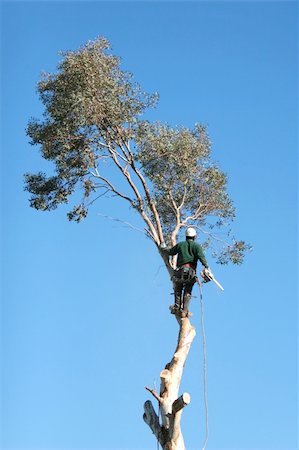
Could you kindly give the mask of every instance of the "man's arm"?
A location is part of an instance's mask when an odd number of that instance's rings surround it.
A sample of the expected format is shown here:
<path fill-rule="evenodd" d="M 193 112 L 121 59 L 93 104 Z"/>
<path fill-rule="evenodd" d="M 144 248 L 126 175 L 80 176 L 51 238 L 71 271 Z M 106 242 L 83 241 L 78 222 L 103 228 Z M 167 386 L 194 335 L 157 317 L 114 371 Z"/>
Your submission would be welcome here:
<path fill-rule="evenodd" d="M 208 269 L 209 267 L 208 263 L 205 257 L 202 247 L 198 244 L 196 245 L 197 253 L 197 257 L 204 267 Z"/>
<path fill-rule="evenodd" d="M 176 245 L 175 246 L 171 248 L 167 247 L 163 247 L 161 245 L 160 248 L 161 251 L 169 256 L 172 256 L 177 254 L 178 252 L 178 244 Z"/>
<path fill-rule="evenodd" d="M 175 246 L 169 249 L 168 250 L 168 255 L 171 256 L 176 255 L 178 252 L 179 251 L 178 244 L 175 245 Z"/>

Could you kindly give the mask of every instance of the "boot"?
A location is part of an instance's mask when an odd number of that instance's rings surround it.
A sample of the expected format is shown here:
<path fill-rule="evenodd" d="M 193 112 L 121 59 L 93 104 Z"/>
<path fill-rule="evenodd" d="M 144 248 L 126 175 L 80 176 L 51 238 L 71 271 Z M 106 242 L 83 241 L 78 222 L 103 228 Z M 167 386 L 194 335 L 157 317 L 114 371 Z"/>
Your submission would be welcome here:
<path fill-rule="evenodd" d="M 169 309 L 170 309 L 171 314 L 178 314 L 182 309 L 182 307 L 181 294 L 175 292 L 175 303 L 174 305 L 170 305 Z"/>
<path fill-rule="evenodd" d="M 171 314 L 178 314 L 179 312 L 180 311 L 181 311 L 180 307 L 177 306 L 179 305 L 173 304 L 169 306 L 169 307 Z"/>

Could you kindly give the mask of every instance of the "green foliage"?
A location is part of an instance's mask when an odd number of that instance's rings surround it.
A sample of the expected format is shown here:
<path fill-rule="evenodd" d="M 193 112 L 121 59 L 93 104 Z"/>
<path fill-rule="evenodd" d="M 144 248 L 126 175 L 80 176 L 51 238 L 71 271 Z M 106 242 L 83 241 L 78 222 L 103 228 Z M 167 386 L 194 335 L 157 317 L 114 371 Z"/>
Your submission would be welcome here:
<path fill-rule="evenodd" d="M 210 159 L 211 144 L 205 127 L 197 124 L 193 130 L 185 128 L 172 128 L 165 125 L 143 122 L 139 125 L 136 137 L 137 157 L 147 178 L 152 182 L 154 198 L 165 228 L 170 234 L 179 208 L 182 222 L 189 216 L 194 221 L 203 224 L 208 216 L 233 219 L 234 215 L 234 209 L 226 191 L 226 176 Z"/>
<path fill-rule="evenodd" d="M 173 244 L 180 230 L 189 225 L 201 227 L 222 228 L 232 221 L 236 212 L 226 191 L 227 177 L 211 159 L 211 143 L 205 127 L 197 123 L 193 129 L 181 127 L 174 128 L 158 123 L 151 124 L 141 118 L 146 108 L 155 106 L 158 96 L 144 93 L 129 73 L 120 69 L 120 59 L 111 54 L 109 41 L 99 38 L 77 50 L 63 53 L 56 73 L 43 75 L 37 87 L 40 98 L 45 108 L 43 121 L 32 119 L 28 125 L 27 132 L 32 145 L 39 145 L 43 158 L 54 163 L 55 175 L 50 177 L 43 173 L 25 175 L 25 189 L 31 193 L 30 205 L 37 210 L 53 210 L 60 204 L 69 202 L 70 196 L 76 191 L 82 191 L 82 202 L 74 206 L 68 214 L 68 219 L 79 222 L 87 216 L 89 206 L 98 198 L 108 194 L 125 199 L 136 212 L 140 214 L 146 225 L 148 234 L 158 244 L 164 240 L 169 244 Z M 217 259 L 222 265 L 230 261 L 237 264 L 241 263 L 248 246 L 242 241 L 226 242 Z M 104 176 L 107 159 L 122 173 L 129 194 L 116 186 L 112 173 Z M 207 246 L 215 242 L 214 235 L 208 232 Z"/>
<path fill-rule="evenodd" d="M 40 173 L 34 175 L 30 174 L 26 174 L 25 177 L 26 186 L 25 189 L 33 194 L 30 201 L 30 206 L 38 210 L 52 210 L 56 208 L 60 203 L 66 203 L 69 195 L 73 193 L 74 187 L 74 182 L 69 182 L 64 184 L 63 179 L 57 176 L 47 177 L 44 173 L 38 172 Z"/>
<path fill-rule="evenodd" d="M 235 241 L 230 245 L 225 246 L 223 250 L 219 253 L 212 255 L 218 258 L 218 263 L 222 264 L 223 265 L 229 263 L 227 262 L 231 262 L 234 264 L 238 264 L 238 265 L 242 264 L 244 259 L 245 253 L 252 250 L 252 247 L 244 242 L 245 241 Z"/>
<path fill-rule="evenodd" d="M 54 74 L 44 74 L 38 85 L 38 92 L 45 109 L 43 122 L 33 119 L 29 122 L 27 133 L 31 140 L 31 145 L 40 144 L 43 158 L 55 162 L 57 177 L 47 179 L 45 175 L 26 175 L 26 190 L 32 193 L 31 206 L 45 210 L 54 209 L 59 204 L 67 201 L 66 196 L 72 194 L 75 184 L 80 181 L 88 187 L 88 180 L 83 179 L 88 175 L 89 169 L 94 167 L 102 152 L 101 142 L 113 141 L 113 135 L 117 126 L 127 127 L 130 123 L 135 123 L 144 109 L 155 104 L 158 95 L 149 95 L 142 92 L 138 84 L 132 82 L 132 76 L 128 73 L 120 70 L 118 58 L 107 53 L 111 46 L 106 39 L 101 38 L 88 43 L 76 52 L 68 52 L 62 53 L 63 58 L 58 67 L 58 72 Z M 91 192 L 89 188 L 85 190 L 85 195 Z M 53 192 L 49 191 L 49 186 L 53 186 Z M 124 127 L 123 131 L 129 133 Z"/>

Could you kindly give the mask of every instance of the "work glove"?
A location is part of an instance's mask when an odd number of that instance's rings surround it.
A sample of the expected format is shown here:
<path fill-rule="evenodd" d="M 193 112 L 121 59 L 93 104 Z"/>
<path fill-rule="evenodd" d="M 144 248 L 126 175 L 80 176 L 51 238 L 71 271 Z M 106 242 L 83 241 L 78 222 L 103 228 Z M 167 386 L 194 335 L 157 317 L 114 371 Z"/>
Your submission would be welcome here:
<path fill-rule="evenodd" d="M 213 275 L 209 268 L 206 268 L 206 267 L 201 271 L 201 275 L 204 283 L 211 281 L 213 277 Z"/>
<path fill-rule="evenodd" d="M 212 278 L 213 276 L 213 275 L 209 267 L 204 269 L 206 274 Z"/>

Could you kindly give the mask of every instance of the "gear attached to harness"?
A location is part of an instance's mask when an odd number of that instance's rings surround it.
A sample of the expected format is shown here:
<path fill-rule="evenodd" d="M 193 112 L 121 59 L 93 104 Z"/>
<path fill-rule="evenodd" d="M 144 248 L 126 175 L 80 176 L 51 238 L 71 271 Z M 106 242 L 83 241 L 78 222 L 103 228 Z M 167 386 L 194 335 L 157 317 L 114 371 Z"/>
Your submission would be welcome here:
<path fill-rule="evenodd" d="M 192 282 L 194 279 L 196 275 L 196 273 L 194 269 L 190 266 L 184 265 L 186 266 L 184 266 L 180 268 L 175 271 L 173 277 L 175 280 L 175 281 L 183 284 Z"/>

